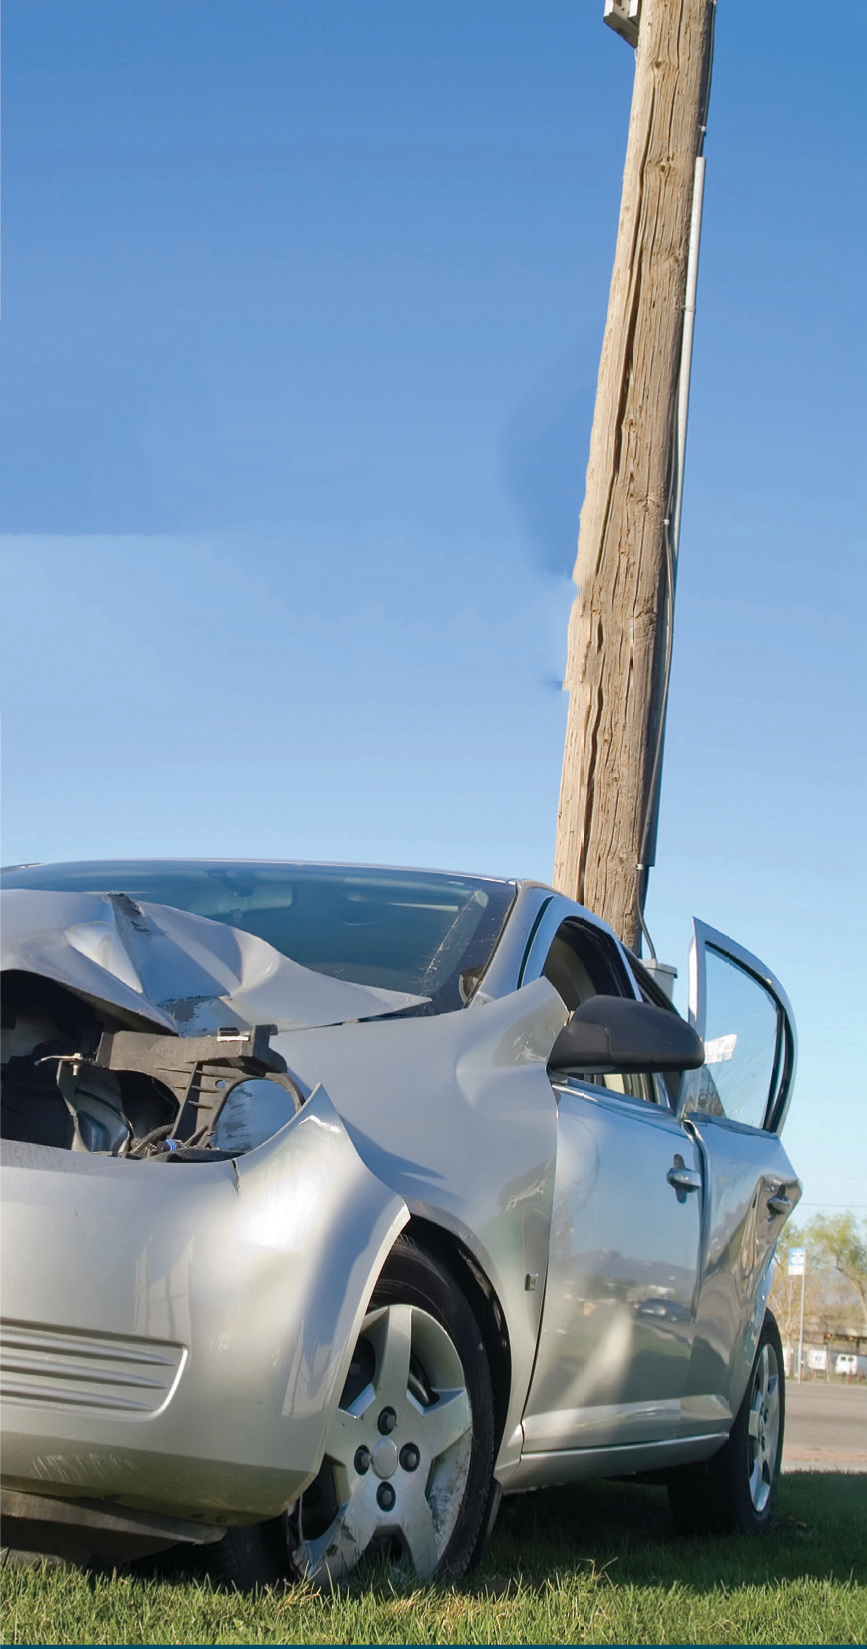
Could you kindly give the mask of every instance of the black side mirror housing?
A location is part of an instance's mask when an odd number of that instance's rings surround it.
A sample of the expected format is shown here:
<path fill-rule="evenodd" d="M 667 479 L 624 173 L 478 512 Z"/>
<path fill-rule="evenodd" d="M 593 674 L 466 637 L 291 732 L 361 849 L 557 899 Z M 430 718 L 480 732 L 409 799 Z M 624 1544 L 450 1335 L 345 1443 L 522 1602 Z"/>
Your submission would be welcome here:
<path fill-rule="evenodd" d="M 572 1071 L 590 1074 L 684 1071 L 701 1067 L 704 1063 L 704 1048 L 701 1040 L 693 1028 L 675 1012 L 646 1002 L 598 994 L 580 1005 L 557 1037 L 548 1061 L 550 1071 Z"/>

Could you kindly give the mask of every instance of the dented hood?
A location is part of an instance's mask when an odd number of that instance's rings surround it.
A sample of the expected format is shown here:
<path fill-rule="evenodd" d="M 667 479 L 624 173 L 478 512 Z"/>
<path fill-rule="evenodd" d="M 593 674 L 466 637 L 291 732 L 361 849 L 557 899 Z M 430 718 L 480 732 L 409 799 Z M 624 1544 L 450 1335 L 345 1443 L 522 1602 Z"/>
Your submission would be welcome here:
<path fill-rule="evenodd" d="M 138 902 L 121 893 L 72 893 L 11 889 L 0 894 L 0 964 L 3 970 L 18 970 L 46 977 L 91 1000 L 107 1004 L 182 1035 L 206 1035 L 230 1023 L 242 1029 L 271 1022 L 280 1030 L 311 1028 L 382 1016 L 424 1002 L 426 998 L 334 979 L 294 963 L 264 941 L 237 928 L 164 905 Z"/>

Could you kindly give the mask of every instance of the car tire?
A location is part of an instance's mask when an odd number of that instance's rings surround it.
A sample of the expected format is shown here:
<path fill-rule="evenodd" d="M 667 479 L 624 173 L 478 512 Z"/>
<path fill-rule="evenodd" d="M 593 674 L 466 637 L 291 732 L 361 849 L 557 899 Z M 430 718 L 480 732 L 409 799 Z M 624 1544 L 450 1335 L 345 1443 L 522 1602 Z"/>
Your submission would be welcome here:
<path fill-rule="evenodd" d="M 407 1563 L 419 1580 L 461 1577 L 483 1549 L 493 1524 L 498 1497 L 493 1478 L 494 1444 L 493 1392 L 482 1335 L 470 1305 L 443 1264 L 403 1235 L 391 1252 L 371 1298 L 327 1440 L 322 1468 L 313 1484 L 284 1518 L 230 1532 L 208 1555 L 207 1568 L 214 1580 L 248 1590 L 284 1578 L 302 1578 L 329 1585 L 347 1576 L 363 1558 L 392 1557 Z"/>
<path fill-rule="evenodd" d="M 782 1344 L 776 1320 L 771 1312 L 766 1314 L 745 1394 L 727 1442 L 710 1461 L 671 1472 L 668 1485 L 670 1506 L 676 1529 L 682 1534 L 729 1532 L 757 1534 L 767 1531 L 773 1517 L 783 1450 L 785 1418 L 785 1381 Z"/>

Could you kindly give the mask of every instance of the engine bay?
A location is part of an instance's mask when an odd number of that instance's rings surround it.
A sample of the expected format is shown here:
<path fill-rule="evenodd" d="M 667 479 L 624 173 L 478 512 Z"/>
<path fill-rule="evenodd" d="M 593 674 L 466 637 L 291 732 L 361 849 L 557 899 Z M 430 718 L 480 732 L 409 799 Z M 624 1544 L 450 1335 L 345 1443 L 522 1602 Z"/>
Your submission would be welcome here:
<path fill-rule="evenodd" d="M 215 1161 L 247 1152 L 289 1122 L 303 1102 L 303 1092 L 287 1071 L 285 1060 L 269 1045 L 277 1026 L 260 1025 L 244 1029 L 229 1025 L 207 1035 L 187 1036 L 136 1027 L 52 980 L 19 970 L 4 974 L 2 1009 L 2 1094 L 0 1098 L 0 1136 L 44 1146 L 142 1160 Z"/>

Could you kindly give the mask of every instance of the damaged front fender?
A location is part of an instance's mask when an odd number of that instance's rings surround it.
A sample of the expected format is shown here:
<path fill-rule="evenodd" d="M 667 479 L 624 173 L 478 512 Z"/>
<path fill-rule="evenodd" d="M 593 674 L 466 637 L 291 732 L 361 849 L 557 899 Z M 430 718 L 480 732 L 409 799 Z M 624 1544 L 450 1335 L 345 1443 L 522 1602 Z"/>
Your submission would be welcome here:
<path fill-rule="evenodd" d="M 315 1475 L 369 1297 L 386 1256 L 408 1217 L 407 1205 L 365 1166 L 322 1087 L 276 1137 L 239 1160 L 166 1166 L 6 1142 L 3 1171 L 3 1479 L 6 1486 L 57 1495 L 116 1499 L 126 1505 L 228 1523 L 277 1516 Z"/>

